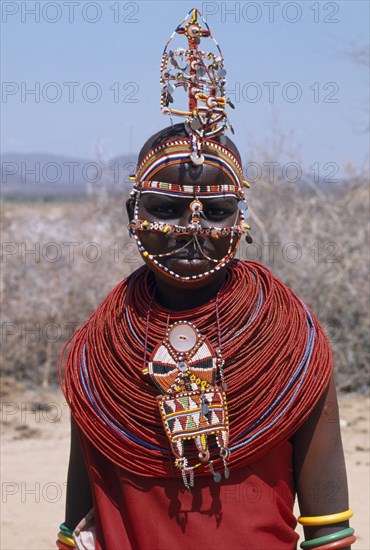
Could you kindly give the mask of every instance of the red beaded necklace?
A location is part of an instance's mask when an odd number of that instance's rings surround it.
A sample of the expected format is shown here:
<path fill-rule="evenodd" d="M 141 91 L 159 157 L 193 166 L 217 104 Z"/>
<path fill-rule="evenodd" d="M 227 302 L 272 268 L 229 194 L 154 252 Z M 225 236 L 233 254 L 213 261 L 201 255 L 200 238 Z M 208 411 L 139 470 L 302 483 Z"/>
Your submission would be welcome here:
<path fill-rule="evenodd" d="M 229 467 L 233 470 L 257 459 L 291 436 L 307 417 L 327 385 L 332 369 L 332 355 L 324 332 L 314 316 L 298 297 L 266 268 L 253 262 L 233 260 L 228 267 L 224 284 L 218 294 L 207 303 L 197 308 L 183 311 L 173 311 L 159 304 L 155 297 L 155 280 L 152 272 L 144 265 L 111 292 L 95 312 L 75 334 L 64 368 L 60 361 L 61 384 L 77 425 L 99 451 L 117 465 L 134 474 L 153 477 L 177 477 L 181 474 L 173 465 L 173 459 L 155 400 L 159 390 L 143 372 L 149 356 L 166 335 L 170 323 L 191 322 L 215 348 L 222 348 L 230 428 L 229 447 L 231 451 Z M 197 450 L 188 449 L 187 458 L 197 459 Z M 222 459 L 216 459 L 213 464 L 217 471 L 223 468 Z M 199 468 L 199 475 L 209 474 L 208 470 Z"/>

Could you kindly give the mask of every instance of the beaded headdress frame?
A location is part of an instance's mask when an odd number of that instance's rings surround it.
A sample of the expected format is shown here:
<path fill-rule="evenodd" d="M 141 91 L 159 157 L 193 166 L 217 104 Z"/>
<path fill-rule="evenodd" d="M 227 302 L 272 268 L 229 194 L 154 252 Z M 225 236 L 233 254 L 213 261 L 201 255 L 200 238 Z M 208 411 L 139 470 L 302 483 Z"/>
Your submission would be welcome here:
<path fill-rule="evenodd" d="M 226 105 L 234 107 L 225 96 L 226 74 L 222 52 L 208 25 L 197 9 L 192 9 L 172 34 L 165 46 L 161 64 L 161 104 L 162 112 L 170 117 L 179 116 L 184 118 L 184 125 L 188 136 L 171 139 L 161 143 L 148 151 L 139 164 L 135 175 L 130 178 L 135 182 L 131 196 L 135 201 L 133 220 L 129 224 L 130 234 L 136 239 L 140 252 L 159 269 L 166 272 L 169 276 L 187 282 L 203 278 L 223 267 L 234 257 L 242 234 L 246 233 L 247 242 L 252 241 L 248 231 L 251 227 L 244 221 L 249 215 L 247 200 L 245 200 L 243 188 L 250 186 L 243 178 L 243 172 L 239 160 L 233 151 L 213 138 L 222 135 L 229 127 L 234 134 L 225 109 Z M 179 250 L 169 253 L 151 254 L 145 248 L 140 237 L 142 231 L 152 231 L 161 232 L 168 235 L 172 233 L 189 235 L 193 238 L 186 245 L 194 244 L 203 256 L 213 264 L 212 268 L 202 274 L 191 276 L 182 276 L 163 265 L 160 259 L 172 255 Z M 157 222 L 152 223 L 139 218 L 139 205 L 141 195 L 148 192 L 195 199 L 191 203 L 192 215 L 187 226 Z M 226 176 L 224 184 L 205 185 L 201 184 L 189 185 L 159 181 L 156 176 L 162 168 L 174 165 L 190 163 L 195 166 L 207 165 L 216 167 Z M 221 196 L 232 196 L 238 200 L 238 212 L 233 226 L 221 228 L 217 227 L 202 227 L 201 217 L 205 218 L 201 198 L 213 198 Z M 229 237 L 229 246 L 223 259 L 210 258 L 204 254 L 198 238 L 200 235 L 212 238 Z M 182 89 L 188 94 L 188 109 L 178 109 L 173 107 L 175 91 Z M 185 36 L 188 43 L 186 48 L 169 49 L 170 44 L 176 34 Z M 210 39 L 216 49 L 215 53 L 199 50 L 201 38 Z M 199 23 L 199 19 L 203 21 L 204 27 Z"/>

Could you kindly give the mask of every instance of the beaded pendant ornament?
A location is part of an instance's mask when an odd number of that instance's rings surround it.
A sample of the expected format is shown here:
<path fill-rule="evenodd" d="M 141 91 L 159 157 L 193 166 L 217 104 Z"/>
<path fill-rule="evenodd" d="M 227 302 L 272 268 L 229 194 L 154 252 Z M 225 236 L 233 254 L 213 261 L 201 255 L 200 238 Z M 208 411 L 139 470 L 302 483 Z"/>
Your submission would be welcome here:
<path fill-rule="evenodd" d="M 203 464 L 208 466 L 216 482 L 221 482 L 221 473 L 214 470 L 207 438 L 214 436 L 219 449 L 219 456 L 223 459 L 225 479 L 229 477 L 227 463 L 230 453 L 228 448 L 229 430 L 225 385 L 223 374 L 223 361 L 220 349 L 214 350 L 206 337 L 202 335 L 192 323 L 185 321 L 179 321 L 170 326 L 163 341 L 153 350 L 147 371 L 162 393 L 157 399 L 162 422 L 173 452 L 176 466 L 181 469 L 184 484 L 189 490 L 194 484 L 194 469 Z M 186 455 L 187 446 L 192 440 L 194 444 L 201 462 L 190 464 Z M 223 388 L 217 387 L 217 376 L 219 372 Z"/>

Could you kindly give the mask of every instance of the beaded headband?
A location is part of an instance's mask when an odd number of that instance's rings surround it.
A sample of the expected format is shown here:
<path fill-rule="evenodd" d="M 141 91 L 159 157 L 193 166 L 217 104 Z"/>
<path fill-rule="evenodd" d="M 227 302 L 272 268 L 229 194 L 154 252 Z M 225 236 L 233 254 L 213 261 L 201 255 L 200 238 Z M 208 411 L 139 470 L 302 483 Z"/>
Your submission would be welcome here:
<path fill-rule="evenodd" d="M 250 186 L 243 178 L 243 172 L 238 158 L 229 148 L 211 139 L 223 133 L 228 127 L 227 112 L 223 109 L 227 103 L 234 108 L 230 101 L 225 98 L 226 74 L 222 53 L 218 44 L 214 38 L 208 25 L 197 9 L 192 9 L 172 34 L 164 49 L 161 66 L 161 106 L 163 114 L 175 115 L 184 117 L 185 127 L 189 137 L 169 139 L 148 151 L 137 168 L 134 189 L 140 189 L 140 182 L 152 180 L 161 169 L 172 165 L 192 162 L 196 167 L 205 164 L 216 167 L 229 177 L 234 187 L 234 195 L 244 200 L 243 185 Z M 188 111 L 172 108 L 174 90 L 181 87 L 188 94 Z M 186 36 L 188 43 L 188 48 L 167 49 L 176 34 Z M 198 47 L 201 38 L 211 38 L 217 49 L 216 54 L 209 51 L 201 51 Z M 204 24 L 205 29 L 198 23 L 198 15 Z M 213 187 L 212 192 L 217 192 Z M 219 188 L 220 193 L 224 190 Z"/>
<path fill-rule="evenodd" d="M 151 180 L 162 168 L 176 164 L 189 163 L 189 148 L 190 138 L 180 138 L 182 139 L 168 140 L 149 151 L 142 160 L 137 169 L 135 180 L 138 182 Z M 243 185 L 249 187 L 249 184 L 243 178 L 242 168 L 239 161 L 232 151 L 226 147 L 213 141 L 205 140 L 203 144 L 203 151 L 202 155 L 207 165 L 214 166 L 226 174 L 233 184 L 234 188 L 234 194 L 240 197 L 244 196 L 242 191 Z M 134 188 L 138 187 L 135 183 Z"/>
<path fill-rule="evenodd" d="M 188 198 L 190 194 L 198 197 L 215 198 L 219 198 L 221 192 L 223 197 L 235 197 L 236 195 L 234 186 L 230 184 L 189 185 L 181 184 L 177 184 L 159 181 L 147 180 L 136 182 L 134 189 L 139 190 L 142 194 L 149 193 L 153 193 L 171 195 L 176 195 L 177 197 Z"/>

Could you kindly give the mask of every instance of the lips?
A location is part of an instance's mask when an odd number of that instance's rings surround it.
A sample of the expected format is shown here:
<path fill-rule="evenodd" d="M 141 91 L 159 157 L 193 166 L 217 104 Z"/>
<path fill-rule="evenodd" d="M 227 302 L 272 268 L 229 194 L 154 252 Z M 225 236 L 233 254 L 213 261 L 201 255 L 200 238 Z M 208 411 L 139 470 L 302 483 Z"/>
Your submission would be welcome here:
<path fill-rule="evenodd" d="M 205 257 L 198 253 L 191 253 L 184 251 L 185 252 L 180 252 L 171 256 L 171 258 L 189 260 L 199 260 L 206 259 Z"/>

